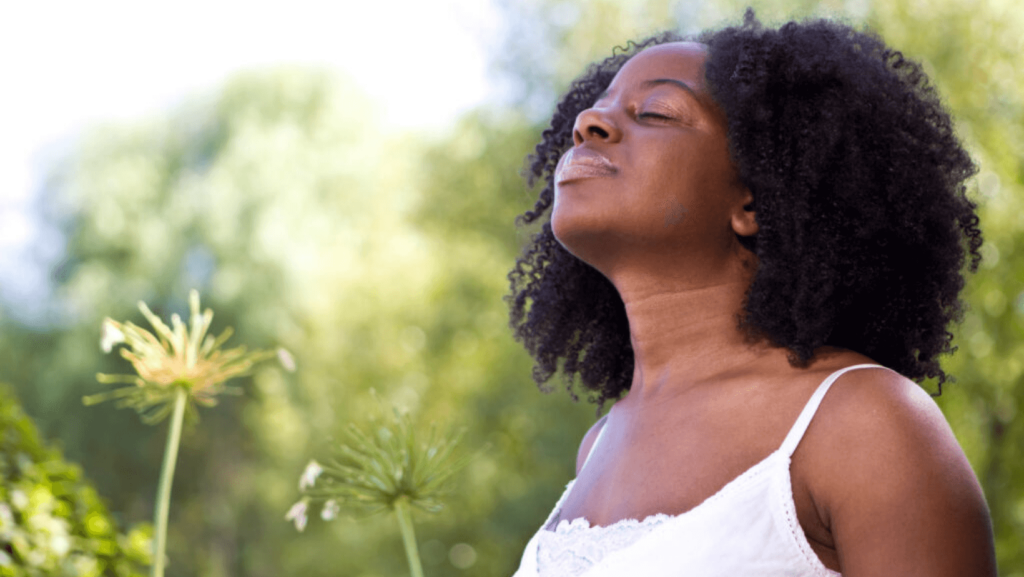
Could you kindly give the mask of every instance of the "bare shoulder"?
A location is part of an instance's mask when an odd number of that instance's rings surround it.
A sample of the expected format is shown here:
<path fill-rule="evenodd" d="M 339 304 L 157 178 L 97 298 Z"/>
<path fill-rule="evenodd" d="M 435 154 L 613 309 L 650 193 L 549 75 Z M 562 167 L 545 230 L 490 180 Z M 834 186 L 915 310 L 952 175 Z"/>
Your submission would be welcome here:
<path fill-rule="evenodd" d="M 603 428 L 609 415 L 605 414 L 595 422 L 584 436 L 577 454 L 576 473 L 578 476 L 600 432 Z"/>
<path fill-rule="evenodd" d="M 991 521 L 981 488 L 944 415 L 928 393 L 913 382 L 890 370 L 862 369 L 846 373 L 839 378 L 822 403 L 794 457 L 794 472 L 798 468 L 811 494 L 820 519 L 831 534 L 845 577 L 886 574 L 917 575 L 995 575 Z"/>
<path fill-rule="evenodd" d="M 886 452 L 914 447 L 913 455 L 906 455 L 914 459 L 926 459 L 935 451 L 947 453 L 946 457 L 962 459 L 962 452 L 943 414 L 930 395 L 914 382 L 891 370 L 879 368 L 853 370 L 840 377 L 823 401 L 816 419 L 822 430 L 818 436 L 848 443 L 853 447 L 865 449 L 865 457 L 884 457 Z M 870 443 L 857 442 L 868 439 Z"/>

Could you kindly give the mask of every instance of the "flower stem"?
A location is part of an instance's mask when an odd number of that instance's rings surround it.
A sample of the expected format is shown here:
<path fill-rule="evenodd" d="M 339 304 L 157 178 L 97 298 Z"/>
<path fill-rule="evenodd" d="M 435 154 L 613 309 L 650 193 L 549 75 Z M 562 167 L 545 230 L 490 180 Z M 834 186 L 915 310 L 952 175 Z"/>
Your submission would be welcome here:
<path fill-rule="evenodd" d="M 393 502 L 393 507 L 399 522 L 411 575 L 413 577 L 422 577 L 424 576 L 416 542 L 409 504 L 405 497 L 400 497 Z"/>
<path fill-rule="evenodd" d="M 168 515 L 171 489 L 181 433 L 187 393 L 185 389 L 179 386 L 176 391 L 175 404 L 167 439 L 161 473 L 155 510 L 155 549 L 151 577 L 163 577 Z"/>

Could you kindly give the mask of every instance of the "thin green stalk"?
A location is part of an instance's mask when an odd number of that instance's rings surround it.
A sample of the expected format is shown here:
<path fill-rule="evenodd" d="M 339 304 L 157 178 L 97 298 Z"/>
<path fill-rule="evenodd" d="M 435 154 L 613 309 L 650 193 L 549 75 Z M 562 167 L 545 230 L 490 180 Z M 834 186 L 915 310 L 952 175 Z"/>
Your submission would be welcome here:
<path fill-rule="evenodd" d="M 183 386 L 176 389 L 175 403 L 170 428 L 168 435 L 158 488 L 158 492 L 155 510 L 155 549 L 151 577 L 163 577 L 168 515 L 171 489 L 181 433 L 185 406 L 187 398 L 187 393 Z"/>
<path fill-rule="evenodd" d="M 424 577 L 422 566 L 420 559 L 416 542 L 409 504 L 407 498 L 403 496 L 394 501 L 393 506 L 400 526 L 410 571 L 412 577 Z"/>

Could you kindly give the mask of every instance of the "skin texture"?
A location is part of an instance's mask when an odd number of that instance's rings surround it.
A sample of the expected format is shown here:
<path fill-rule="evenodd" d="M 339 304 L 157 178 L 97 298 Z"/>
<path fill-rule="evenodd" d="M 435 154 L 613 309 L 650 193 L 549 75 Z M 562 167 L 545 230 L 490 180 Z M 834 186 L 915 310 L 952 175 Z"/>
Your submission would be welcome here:
<path fill-rule="evenodd" d="M 752 339 L 737 323 L 756 267 L 756 258 L 739 240 L 758 231 L 750 192 L 740 183 L 729 157 L 726 119 L 704 85 L 705 46 L 691 43 L 668 43 L 648 48 L 627 62 L 595 105 L 578 116 L 573 131 L 575 155 L 558 166 L 551 224 L 556 237 L 568 251 L 600 272 L 615 286 L 625 306 L 635 364 L 629 393 L 587 433 L 580 448 L 577 481 L 562 507 L 561 519 L 585 518 L 593 525 L 607 525 L 623 519 L 687 512 L 777 449 L 815 388 L 833 370 L 873 360 L 846 349 L 821 347 L 806 367 L 793 367 L 788 350 Z M 940 410 L 914 382 L 886 369 L 861 369 L 842 376 L 827 395 L 792 460 L 793 492 L 800 524 L 823 564 L 850 577 L 881 575 L 995 575 L 991 526 L 981 489 Z M 580 470 L 601 427 L 608 429 L 585 470 Z"/>

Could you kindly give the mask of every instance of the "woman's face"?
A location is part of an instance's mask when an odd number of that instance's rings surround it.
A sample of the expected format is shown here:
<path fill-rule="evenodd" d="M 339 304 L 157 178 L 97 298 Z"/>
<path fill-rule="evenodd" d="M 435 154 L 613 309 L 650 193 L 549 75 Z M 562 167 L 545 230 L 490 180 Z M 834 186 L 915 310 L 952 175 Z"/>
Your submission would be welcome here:
<path fill-rule="evenodd" d="M 724 112 L 713 101 L 704 82 L 705 45 L 691 43 L 669 43 L 648 48 L 630 59 L 620 70 L 604 94 L 575 120 L 574 147 L 564 154 L 557 167 L 552 227 L 556 237 L 569 251 L 607 274 L 617 259 L 671 255 L 672 259 L 689 258 L 711 265 L 735 250 L 735 239 L 734 214 L 752 199 L 739 181 L 729 156 Z"/>

